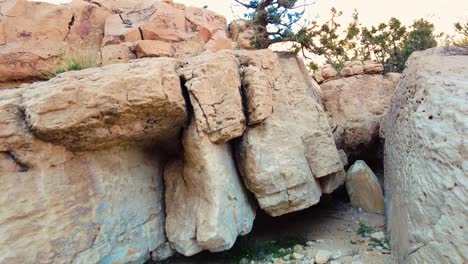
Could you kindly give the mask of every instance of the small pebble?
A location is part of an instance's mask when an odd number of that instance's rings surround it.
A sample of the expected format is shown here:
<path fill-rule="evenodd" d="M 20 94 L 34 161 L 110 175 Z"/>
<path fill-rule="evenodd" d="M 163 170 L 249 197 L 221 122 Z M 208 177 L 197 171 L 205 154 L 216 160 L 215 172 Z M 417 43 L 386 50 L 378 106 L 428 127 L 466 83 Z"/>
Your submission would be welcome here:
<path fill-rule="evenodd" d="M 375 232 L 370 235 L 370 239 L 377 242 L 384 242 L 385 240 L 385 236 L 384 232 L 380 231 L 381 232 Z"/>
<path fill-rule="evenodd" d="M 292 258 L 296 260 L 302 260 L 304 257 L 304 255 L 294 252 L 292 255 Z"/>
<path fill-rule="evenodd" d="M 324 264 L 328 262 L 330 260 L 331 256 L 331 252 L 326 250 L 318 250 L 315 256 L 315 262 L 318 264 Z"/>

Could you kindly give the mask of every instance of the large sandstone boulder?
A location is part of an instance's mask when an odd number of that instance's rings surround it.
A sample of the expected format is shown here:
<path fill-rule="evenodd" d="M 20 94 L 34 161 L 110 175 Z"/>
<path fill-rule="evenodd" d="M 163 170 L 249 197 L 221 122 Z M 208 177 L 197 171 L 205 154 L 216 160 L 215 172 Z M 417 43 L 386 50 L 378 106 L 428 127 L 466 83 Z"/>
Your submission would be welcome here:
<path fill-rule="evenodd" d="M 351 166 L 347 172 L 346 179 L 346 186 L 351 205 L 355 208 L 361 208 L 367 211 L 376 212 L 383 212 L 385 209 L 383 191 L 378 179 L 374 173 L 363 160 L 358 160 Z"/>
<path fill-rule="evenodd" d="M 12 80 L 30 80 L 39 79 L 55 71 L 60 64 L 63 56 L 70 52 L 81 50 L 94 50 L 98 51 L 103 37 L 105 20 L 110 15 L 109 11 L 84 1 L 75 1 L 67 5 L 58 5 L 42 2 L 35 2 L 23 0 L 9 0 L 0 2 L 0 83 Z"/>
<path fill-rule="evenodd" d="M 218 53 L 216 54 L 207 54 L 189 59 L 185 65 L 179 69 L 179 73 L 184 80 L 193 109 L 198 130 L 203 131 L 207 134 L 211 141 L 215 143 L 223 143 L 237 137 L 240 137 L 245 129 L 246 120 L 244 115 L 241 94 L 241 85 L 238 61 L 233 55 Z"/>
<path fill-rule="evenodd" d="M 391 106 L 385 121 L 385 183 L 388 226 L 391 239 L 392 249 L 399 263 L 468 263 L 468 228 L 467 224 L 468 184 L 468 151 L 468 96 L 467 92 L 468 74 L 468 50 L 461 48 L 439 48 L 413 54 L 409 60 L 401 81 L 391 102 Z"/>
<path fill-rule="evenodd" d="M 338 133 L 342 133 L 342 135 L 338 135 L 337 143 L 341 143 L 338 147 L 343 148 L 352 160 L 360 159 L 371 160 L 375 158 L 381 147 L 379 136 L 380 123 L 389 106 L 390 99 L 399 80 L 399 74 L 395 73 L 391 73 L 384 75 L 379 74 L 367 75 L 358 75 L 334 80 L 330 80 L 320 85 L 322 92 L 322 98 L 324 107 L 328 113 L 335 130 Z M 358 67 L 354 64 L 351 64 L 347 67 Z"/>
<path fill-rule="evenodd" d="M 213 144 L 204 132 L 197 130 L 196 124 L 192 123 L 184 133 L 183 139 L 184 153 L 184 159 L 170 162 L 165 168 L 167 222 L 166 229 L 171 246 L 179 252 L 187 256 L 195 254 L 203 250 L 209 250 L 215 252 L 230 249 L 233 245 L 238 235 L 243 235 L 250 232 L 255 216 L 255 207 L 249 200 L 249 195 L 243 185 L 234 161 L 230 144 Z"/>
<path fill-rule="evenodd" d="M 318 101 L 313 82 L 308 75 L 302 62 L 292 54 L 278 53 L 279 59 L 272 61 L 270 73 L 273 78 L 272 103 L 273 111 L 270 116 L 261 123 L 247 128 L 237 147 L 238 162 L 239 168 L 248 189 L 255 194 L 261 208 L 271 215 L 276 216 L 306 208 L 317 203 L 322 193 L 320 183 L 325 179 L 343 171 L 343 166 L 338 155 L 326 114 Z M 332 161 L 328 161 L 313 153 L 322 153 L 335 159 Z M 314 135 L 320 135 L 320 139 L 314 140 Z"/>
<path fill-rule="evenodd" d="M 176 72 L 176 64 L 174 60 L 169 58 L 139 60 L 128 64 L 115 64 L 102 67 L 64 73 L 46 82 L 35 83 L 29 86 L 29 90 L 23 95 L 23 104 L 26 121 L 31 130 L 41 139 L 65 146 L 72 150 L 94 149 L 130 141 L 140 141 L 147 140 L 158 141 L 176 138 L 187 119 L 185 101 L 182 95 L 179 78 Z"/>
<path fill-rule="evenodd" d="M 147 149 L 136 147 L 117 147 L 89 152 L 73 153 L 60 146 L 45 142 L 36 138 L 29 129 L 24 117 L 21 94 L 28 91 L 24 88 L 0 92 L 0 247 L 0 263 L 142 263 L 150 257 L 150 252 L 157 249 L 166 241 L 164 228 L 165 218 L 163 203 L 163 175 L 162 155 Z"/>

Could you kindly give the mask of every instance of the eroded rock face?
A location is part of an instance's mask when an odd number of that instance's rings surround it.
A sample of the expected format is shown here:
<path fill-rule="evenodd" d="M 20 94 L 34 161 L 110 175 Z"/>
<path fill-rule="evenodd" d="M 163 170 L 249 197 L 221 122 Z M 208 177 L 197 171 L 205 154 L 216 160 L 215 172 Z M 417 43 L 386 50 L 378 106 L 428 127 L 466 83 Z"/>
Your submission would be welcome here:
<path fill-rule="evenodd" d="M 361 159 L 372 160 L 381 147 L 379 137 L 380 122 L 388 109 L 391 97 L 399 80 L 399 74 L 395 73 L 391 73 L 384 75 L 377 74 L 369 75 L 358 75 L 334 80 L 330 80 L 321 84 L 323 104 L 331 119 L 331 122 L 338 133 L 343 130 L 337 141 L 342 143 L 338 148 L 343 148 L 350 157 L 351 160 Z M 353 63 L 347 67 L 353 67 Z"/>
<path fill-rule="evenodd" d="M 271 215 L 275 216 L 303 209 L 315 204 L 319 201 L 322 192 L 317 178 L 327 177 L 326 172 L 335 173 L 338 169 L 327 164 L 321 164 L 319 159 L 307 159 L 314 156 L 306 150 L 310 147 L 317 153 L 330 151 L 337 152 L 336 147 L 329 148 L 329 144 L 335 145 L 326 114 L 319 103 L 312 81 L 306 73 L 304 65 L 293 55 L 279 53 L 279 60 L 275 60 L 271 66 L 273 76 L 280 77 L 273 79 L 272 102 L 273 111 L 270 117 L 259 124 L 248 128 L 240 141 L 237 149 L 239 169 L 249 190 L 255 194 L 261 208 Z M 316 146 L 308 145 L 303 142 L 316 133 L 320 133 L 328 143 Z M 314 175 L 314 171 L 321 171 L 320 175 Z M 341 162 L 338 155 L 337 162 Z"/>
<path fill-rule="evenodd" d="M 393 251 L 399 263 L 464 263 L 468 262 L 467 225 L 467 215 L 466 206 L 468 202 L 467 186 L 468 98 L 467 90 L 468 74 L 468 50 L 461 48 L 440 48 L 412 54 L 408 62 L 408 66 L 392 100 L 390 109 L 385 120 L 385 183 L 388 223 Z"/>
<path fill-rule="evenodd" d="M 165 168 L 167 222 L 166 227 L 168 238 L 173 248 L 186 256 L 191 256 L 203 250 L 209 250 L 214 252 L 226 250 L 232 247 L 238 235 L 243 235 L 250 232 L 255 216 L 255 206 L 249 201 L 249 195 L 245 189 L 238 174 L 229 144 L 214 144 L 203 131 L 198 131 L 196 123 L 192 123 L 184 133 L 183 141 L 184 151 L 184 158 L 170 162 Z"/>
<path fill-rule="evenodd" d="M 194 112 L 196 123 L 198 130 L 205 132 L 213 143 L 223 143 L 237 137 L 241 136 L 245 128 L 246 121 L 243 112 L 241 93 L 240 89 L 241 85 L 238 61 L 234 56 L 228 54 L 218 53 L 216 54 L 206 54 L 189 59 L 185 65 L 179 69 L 179 73 L 185 80 L 185 85 L 188 91 L 190 99 Z"/>
<path fill-rule="evenodd" d="M 149 253 L 165 242 L 163 199 L 163 167 L 161 155 L 139 147 L 116 147 L 105 150 L 74 153 L 67 151 L 64 147 L 51 144 L 37 139 L 28 129 L 22 111 L 22 93 L 27 92 L 26 88 L 0 92 L 0 263 L 126 263 L 130 262 L 141 263 L 149 258 Z"/>
<path fill-rule="evenodd" d="M 172 58 L 138 60 L 128 64 L 116 64 L 103 67 L 65 73 L 47 82 L 31 84 L 28 91 L 23 94 L 23 104 L 26 120 L 32 131 L 41 139 L 65 146 L 73 150 L 96 149 L 125 142 L 148 140 L 159 141 L 177 137 L 181 128 L 187 120 L 185 101 L 182 95 L 179 78 L 176 72 L 176 63 Z"/>
<path fill-rule="evenodd" d="M 83 50 L 99 50 L 104 33 L 104 23 L 110 12 L 96 5 L 81 1 L 75 1 L 67 5 L 58 5 L 42 2 L 35 2 L 23 0 L 8 0 L 0 3 L 0 82 L 16 80 L 28 80 L 42 78 L 46 75 L 54 72 L 60 63 L 61 57 L 68 53 Z"/>

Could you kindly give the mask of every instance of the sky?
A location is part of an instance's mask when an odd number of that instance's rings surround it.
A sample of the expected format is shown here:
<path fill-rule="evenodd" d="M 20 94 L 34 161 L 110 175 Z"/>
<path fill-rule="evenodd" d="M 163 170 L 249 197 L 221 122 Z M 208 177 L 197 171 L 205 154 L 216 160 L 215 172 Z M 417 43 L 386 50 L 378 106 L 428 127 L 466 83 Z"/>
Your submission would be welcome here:
<path fill-rule="evenodd" d="M 310 20 L 324 21 L 329 17 L 331 8 L 333 7 L 344 12 L 340 21 L 343 25 L 351 21 L 351 16 L 355 8 L 359 13 L 359 19 L 363 26 L 369 26 L 376 25 L 382 22 L 386 22 L 392 17 L 396 17 L 405 25 L 410 25 L 415 19 L 422 18 L 428 19 L 435 24 L 436 32 L 443 32 L 453 34 L 454 30 L 453 24 L 458 21 L 464 21 L 468 20 L 468 0 L 304 0 L 314 4 L 307 7 L 305 16 Z M 242 9 L 238 8 L 233 0 L 173 0 L 177 2 L 187 5 L 202 7 L 206 5 L 211 10 L 223 15 L 227 18 L 228 22 L 234 19 L 242 17 Z M 70 0 L 34 0 L 55 3 L 63 3 L 70 2 Z"/>
<path fill-rule="evenodd" d="M 392 17 L 396 17 L 405 25 L 410 25 L 416 18 L 426 18 L 435 24 L 437 32 L 444 32 L 452 34 L 454 31 L 453 24 L 458 21 L 468 20 L 468 0 L 309 0 L 308 3 L 316 2 L 307 8 L 306 16 L 310 19 L 315 19 L 319 21 L 325 20 L 329 17 L 331 8 L 334 7 L 339 10 L 343 11 L 342 24 L 348 23 L 355 8 L 359 13 L 359 19 L 363 26 L 367 26 L 376 25 L 382 22 L 386 22 Z M 231 0 L 175 0 L 178 2 L 194 6 L 202 7 L 207 5 L 209 9 L 221 14 L 225 16 L 229 21 L 242 16 L 242 12 L 237 8 L 231 8 L 235 2 Z"/>

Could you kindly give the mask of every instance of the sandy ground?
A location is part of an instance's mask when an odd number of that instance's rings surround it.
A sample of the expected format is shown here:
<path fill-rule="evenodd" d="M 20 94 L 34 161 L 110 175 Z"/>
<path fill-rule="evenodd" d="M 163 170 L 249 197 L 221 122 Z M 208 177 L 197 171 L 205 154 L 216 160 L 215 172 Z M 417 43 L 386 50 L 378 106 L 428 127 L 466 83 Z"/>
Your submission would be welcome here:
<path fill-rule="evenodd" d="M 364 264 L 390 264 L 394 263 L 389 255 L 368 245 L 368 238 L 365 242 L 356 232 L 360 223 L 373 227 L 377 231 L 385 231 L 385 215 L 378 213 L 369 213 L 351 208 L 344 195 L 322 197 L 322 201 L 318 205 L 303 211 L 274 218 L 258 211 L 252 232 L 249 235 L 260 241 L 274 240 L 286 236 L 300 236 L 312 241 L 318 241 L 314 243 L 314 250 L 325 249 L 334 252 L 340 252 L 342 256 L 335 262 L 343 264 L 358 261 Z M 180 264 L 201 263 L 190 258 L 179 256 L 175 256 L 170 259 L 162 263 Z M 204 263 L 225 263 L 225 261 L 216 261 L 216 254 L 209 254 L 209 261 L 205 260 Z M 351 244 L 351 240 L 358 241 L 358 244 Z"/>

